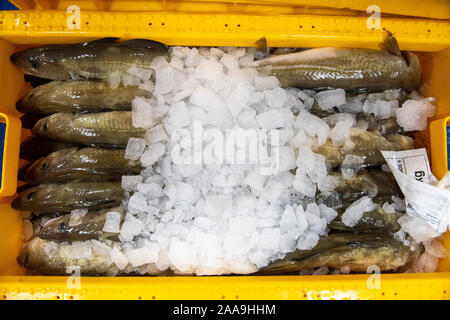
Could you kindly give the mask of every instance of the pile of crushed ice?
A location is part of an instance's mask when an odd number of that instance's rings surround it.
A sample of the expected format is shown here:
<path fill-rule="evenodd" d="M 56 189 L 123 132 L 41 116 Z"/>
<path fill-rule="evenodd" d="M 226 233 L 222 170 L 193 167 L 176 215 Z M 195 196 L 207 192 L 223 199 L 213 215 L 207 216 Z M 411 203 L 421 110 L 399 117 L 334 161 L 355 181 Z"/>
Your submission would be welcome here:
<path fill-rule="evenodd" d="M 357 128 L 365 130 L 370 125 L 366 120 L 355 120 L 355 113 L 374 114 L 378 120 L 396 116 L 399 124 L 407 130 L 424 130 L 427 118 L 433 115 L 435 106 L 415 93 L 400 108 L 398 100 L 402 94 L 400 90 L 388 90 L 383 93 L 365 94 L 347 98 L 344 90 L 340 89 L 318 92 L 293 88 L 282 89 L 276 77 L 259 75 L 257 70 L 239 67 L 254 60 L 255 52 L 254 48 L 199 48 L 173 47 L 169 58 L 159 57 L 154 59 L 149 69 L 131 68 L 126 75 L 113 74 L 110 79 L 111 85 L 136 85 L 153 92 L 153 98 L 136 97 L 132 105 L 133 126 L 148 129 L 145 138 L 130 138 L 126 151 L 126 158 L 141 161 L 144 168 L 139 176 L 122 176 L 122 186 L 128 196 L 124 204 L 127 211 L 122 227 L 119 214 L 112 212 L 108 214 L 105 231 L 117 233 L 121 242 L 107 242 L 108 247 L 98 242 L 86 242 L 78 254 L 81 258 L 92 258 L 98 252 L 105 254 L 105 249 L 118 270 L 155 274 L 170 269 L 180 274 L 249 274 L 296 249 L 307 250 L 313 248 L 321 236 L 327 235 L 327 224 L 337 216 L 336 209 L 316 204 L 313 199 L 316 194 L 333 192 L 338 182 L 336 177 L 330 175 L 324 156 L 314 152 L 315 148 L 330 139 L 333 144 L 351 149 L 350 130 Z M 244 135 L 242 129 L 256 131 L 259 135 L 248 137 L 249 145 L 257 140 L 257 161 L 237 161 L 232 150 L 239 149 L 238 139 Z M 378 207 L 369 197 L 363 197 L 346 209 L 341 220 L 349 226 L 355 225 L 364 213 Z M 347 155 L 342 168 L 343 176 L 350 178 L 354 169 L 361 165 L 361 157 Z M 315 100 L 321 110 L 339 109 L 340 113 L 322 120 L 310 112 Z M 384 203 L 385 209 L 392 210 L 392 204 Z M 273 155 L 278 155 L 279 163 L 273 163 Z M 317 273 L 328 273 L 322 267 Z"/>

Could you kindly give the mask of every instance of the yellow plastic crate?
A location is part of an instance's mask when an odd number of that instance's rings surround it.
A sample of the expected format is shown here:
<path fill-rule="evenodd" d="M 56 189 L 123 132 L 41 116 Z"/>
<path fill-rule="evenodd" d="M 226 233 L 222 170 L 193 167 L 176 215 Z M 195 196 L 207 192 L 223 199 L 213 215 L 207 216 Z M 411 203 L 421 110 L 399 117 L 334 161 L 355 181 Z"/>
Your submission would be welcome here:
<path fill-rule="evenodd" d="M 370 30 L 366 27 L 367 16 L 351 15 L 303 15 L 291 14 L 281 15 L 277 12 L 261 14 L 250 14 L 237 10 L 226 12 L 181 12 L 177 11 L 133 12 L 111 12 L 81 11 L 81 29 L 68 29 L 66 23 L 69 14 L 60 10 L 37 10 L 9 12 L 0 12 L 0 86 L 3 90 L 0 96 L 0 110 L 12 116 L 19 115 L 15 109 L 15 103 L 29 88 L 23 79 L 23 74 L 9 62 L 9 55 L 25 46 L 38 44 L 76 42 L 108 36 L 125 39 L 138 38 L 149 38 L 172 45 L 221 46 L 253 46 L 263 35 L 267 38 L 269 46 L 302 47 L 337 46 L 376 48 L 382 37 L 382 28 L 389 30 L 397 37 L 401 49 L 417 51 L 422 62 L 424 82 L 429 84 L 429 94 L 438 98 L 436 119 L 444 119 L 450 115 L 450 95 L 447 78 L 450 73 L 450 22 L 442 20 L 382 17 L 380 29 Z M 370 275 L 304 276 L 163 277 L 81 278 L 81 289 L 68 289 L 66 277 L 48 277 L 24 276 L 26 271 L 15 262 L 22 243 L 22 221 L 20 213 L 10 208 L 11 197 L 0 197 L 0 299 L 237 299 L 316 299 L 320 298 L 377 299 L 446 299 L 450 297 L 450 259 L 441 260 L 438 272 L 431 274 L 382 274 L 379 289 L 369 289 Z M 432 148 L 433 172 L 440 178 L 446 169 L 446 158 L 441 161 L 446 152 L 443 145 L 438 144 Z M 445 141 L 441 125 L 435 130 L 422 132 L 423 137 L 431 137 L 432 142 Z M 40 4 L 42 8 L 62 9 L 57 4 L 62 2 L 49 1 L 24 1 L 20 3 Z M 17 145 L 20 139 L 16 134 L 9 142 Z M 431 1 L 424 12 L 442 1 Z M 114 1 L 92 1 L 104 5 L 109 4 L 114 5 Z M 450 235 L 445 238 L 445 246 L 450 249 Z M 21 140 L 30 133 L 22 130 Z M 15 174 L 13 167 L 7 167 L 11 174 Z M 442 7 L 448 11 L 449 4 Z M 79 1 L 87 5 L 89 1 Z"/>

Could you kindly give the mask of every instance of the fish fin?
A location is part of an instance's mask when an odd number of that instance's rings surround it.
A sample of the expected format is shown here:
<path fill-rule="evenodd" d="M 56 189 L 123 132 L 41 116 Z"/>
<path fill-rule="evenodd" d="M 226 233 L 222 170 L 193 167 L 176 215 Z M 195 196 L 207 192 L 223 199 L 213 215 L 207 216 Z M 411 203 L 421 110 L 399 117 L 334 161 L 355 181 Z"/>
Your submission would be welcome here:
<path fill-rule="evenodd" d="M 374 113 L 371 113 L 369 117 L 368 125 L 368 129 L 366 130 L 373 132 L 377 131 L 377 121 L 375 117 Z"/>
<path fill-rule="evenodd" d="M 380 48 L 394 55 L 400 56 L 401 58 L 401 52 L 398 43 L 396 39 L 391 32 L 386 30 L 384 34 L 383 42 L 379 44 Z"/>
<path fill-rule="evenodd" d="M 85 46 L 89 46 L 103 44 L 112 44 L 116 42 L 119 38 L 113 37 L 106 37 L 104 38 L 103 38 L 95 40 L 88 42 L 83 43 L 80 45 Z"/>
<path fill-rule="evenodd" d="M 255 45 L 258 50 L 263 51 L 267 51 L 268 49 L 267 43 L 267 39 L 264 37 L 261 38 L 255 42 Z"/>
<path fill-rule="evenodd" d="M 125 47 L 142 48 L 148 49 L 163 50 L 168 50 L 168 46 L 163 43 L 152 40 L 144 39 L 134 39 L 125 41 L 117 43 L 116 42 L 116 46 L 120 47 L 127 46 Z"/>

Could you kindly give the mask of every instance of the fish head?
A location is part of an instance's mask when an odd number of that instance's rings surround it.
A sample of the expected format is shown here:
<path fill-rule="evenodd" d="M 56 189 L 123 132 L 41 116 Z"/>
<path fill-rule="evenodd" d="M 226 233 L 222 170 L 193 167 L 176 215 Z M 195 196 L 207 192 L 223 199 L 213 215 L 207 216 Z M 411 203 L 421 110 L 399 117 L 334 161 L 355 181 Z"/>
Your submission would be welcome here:
<path fill-rule="evenodd" d="M 407 77 L 407 81 L 410 83 L 405 84 L 405 87 L 409 86 L 409 88 L 414 88 L 418 89 L 420 87 L 421 81 L 421 65 L 419 59 L 417 55 L 411 52 L 407 51 L 402 51 L 401 55 L 405 61 L 408 67 L 408 71 L 409 77 Z"/>
<path fill-rule="evenodd" d="M 70 70 L 67 70 L 67 59 L 64 54 L 64 51 L 59 51 L 57 46 L 50 46 L 36 47 L 27 49 L 13 54 L 10 58 L 11 62 L 20 68 L 24 73 L 44 78 L 56 80 L 62 80 L 67 79 L 67 74 Z"/>
<path fill-rule="evenodd" d="M 42 239 L 55 239 L 59 238 L 63 239 L 71 231 L 72 227 L 69 226 L 69 222 L 70 216 L 62 216 L 64 217 L 55 218 L 50 220 L 44 224 L 39 232 L 39 237 Z"/>
<path fill-rule="evenodd" d="M 68 130 L 69 126 L 68 121 L 72 114 L 64 114 L 57 113 L 43 118 L 36 122 L 32 130 L 33 133 L 40 136 L 49 137 L 58 132 L 62 130 Z"/>
<path fill-rule="evenodd" d="M 47 105 L 55 96 L 56 89 L 60 86 L 62 82 L 58 81 L 52 81 L 52 82 L 36 87 L 21 98 L 16 104 L 16 109 L 20 112 L 33 112 L 34 108 L 37 106 Z M 40 113 L 38 110 L 36 112 Z"/>
<path fill-rule="evenodd" d="M 33 211 L 34 208 L 39 208 L 40 205 L 44 203 L 49 199 L 52 199 L 55 195 L 55 194 L 51 185 L 38 185 L 40 186 L 35 186 L 27 189 L 19 193 L 19 194 L 13 201 L 11 205 L 14 209 L 18 210 L 29 211 Z"/>
<path fill-rule="evenodd" d="M 32 183 L 36 181 L 43 181 L 39 178 L 46 177 L 50 177 L 53 173 L 57 173 L 60 169 L 64 169 L 64 164 L 71 160 L 71 156 L 74 152 L 78 150 L 78 147 L 72 147 L 59 150 L 52 153 L 33 162 L 31 166 L 27 170 L 25 176 L 25 181 Z"/>

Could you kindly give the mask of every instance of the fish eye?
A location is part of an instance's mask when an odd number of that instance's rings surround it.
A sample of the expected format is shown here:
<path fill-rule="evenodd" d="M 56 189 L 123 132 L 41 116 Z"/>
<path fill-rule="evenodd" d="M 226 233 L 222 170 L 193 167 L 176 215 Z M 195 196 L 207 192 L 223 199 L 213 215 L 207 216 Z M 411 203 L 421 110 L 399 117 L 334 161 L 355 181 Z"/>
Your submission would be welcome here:
<path fill-rule="evenodd" d="M 65 231 L 66 227 L 66 223 L 64 222 L 62 222 L 59 226 L 58 230 L 62 232 L 63 231 Z"/>
<path fill-rule="evenodd" d="M 32 67 L 36 69 L 39 68 L 39 64 L 34 60 L 30 60 L 29 62 Z"/>
<path fill-rule="evenodd" d="M 27 265 L 28 265 L 29 261 L 29 253 L 26 253 L 24 260 L 24 264 Z"/>
<path fill-rule="evenodd" d="M 45 122 L 42 127 L 43 132 L 44 131 L 47 131 L 48 127 L 48 123 L 46 122 Z"/>
<path fill-rule="evenodd" d="M 48 163 L 44 161 L 44 163 L 43 161 L 40 168 L 42 169 L 40 170 L 44 170 L 48 167 Z"/>
<path fill-rule="evenodd" d="M 31 192 L 29 193 L 28 193 L 26 197 L 28 201 L 29 200 L 32 200 L 33 196 L 34 196 L 35 192 Z"/>

